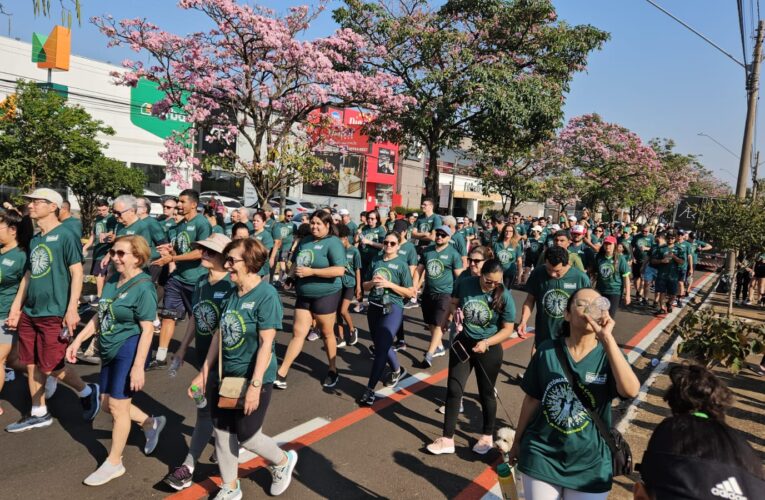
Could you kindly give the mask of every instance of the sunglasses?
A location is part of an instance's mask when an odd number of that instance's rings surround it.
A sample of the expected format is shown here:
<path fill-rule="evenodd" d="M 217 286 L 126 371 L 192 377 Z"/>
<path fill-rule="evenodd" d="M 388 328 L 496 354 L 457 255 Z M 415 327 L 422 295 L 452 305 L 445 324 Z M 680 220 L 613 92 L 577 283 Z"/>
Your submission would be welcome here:
<path fill-rule="evenodd" d="M 243 260 L 245 259 L 238 259 L 231 257 L 226 257 L 226 258 L 224 262 L 230 266 L 233 267 L 236 263 L 245 261 Z"/>
<path fill-rule="evenodd" d="M 397 243 L 399 242 L 391 241 L 385 241 L 381 243 L 385 246 L 393 247 L 399 244 Z"/>
<path fill-rule="evenodd" d="M 124 259 L 125 255 L 129 253 L 122 250 L 118 250 L 110 249 L 108 253 L 109 253 L 110 257 L 114 258 L 115 256 L 121 258 L 119 259 Z"/>
<path fill-rule="evenodd" d="M 444 238 L 448 236 L 446 233 L 440 232 L 436 232 L 436 237 Z"/>
<path fill-rule="evenodd" d="M 113 209 L 110 212 L 118 217 L 122 217 L 123 214 L 131 210 L 134 210 L 131 208 L 129 208 L 122 211 L 118 211 Z"/>

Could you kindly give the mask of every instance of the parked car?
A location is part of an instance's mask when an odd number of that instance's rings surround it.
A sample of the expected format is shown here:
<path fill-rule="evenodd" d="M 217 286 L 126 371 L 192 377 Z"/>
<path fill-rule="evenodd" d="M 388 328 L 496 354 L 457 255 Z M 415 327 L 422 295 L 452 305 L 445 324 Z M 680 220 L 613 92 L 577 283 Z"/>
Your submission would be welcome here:
<path fill-rule="evenodd" d="M 143 196 L 147 198 L 151 202 L 150 211 L 150 216 L 154 217 L 158 217 L 163 214 L 163 200 L 159 194 L 153 191 L 144 189 L 143 192 Z"/>
<path fill-rule="evenodd" d="M 313 203 L 309 201 L 291 198 L 287 197 L 285 200 L 285 209 L 291 209 L 295 213 L 312 212 L 316 210 L 317 206 Z M 276 209 L 281 208 L 281 197 L 273 197 L 268 202 Z"/>

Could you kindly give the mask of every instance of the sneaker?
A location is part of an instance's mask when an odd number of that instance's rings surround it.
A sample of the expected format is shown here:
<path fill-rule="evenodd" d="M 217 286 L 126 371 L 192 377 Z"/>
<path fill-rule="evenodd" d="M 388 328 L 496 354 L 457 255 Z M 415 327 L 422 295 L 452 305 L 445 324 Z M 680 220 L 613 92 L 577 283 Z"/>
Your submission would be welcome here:
<path fill-rule="evenodd" d="M 438 437 L 433 443 L 429 444 L 426 448 L 429 452 L 435 455 L 446 454 L 451 454 L 455 453 L 454 440 L 443 437 Z"/>
<path fill-rule="evenodd" d="M 374 390 L 367 388 L 361 397 L 357 401 L 359 405 L 364 406 L 372 406 L 376 399 L 376 395 Z"/>
<path fill-rule="evenodd" d="M 311 328 L 307 337 L 307 340 L 311 342 L 318 340 L 320 336 L 318 332 L 315 328 Z"/>
<path fill-rule="evenodd" d="M 96 417 L 100 410 L 101 401 L 100 400 L 100 387 L 96 384 L 91 383 L 87 384 L 91 389 L 91 393 L 87 396 L 80 398 L 80 401 L 83 408 L 83 419 L 86 421 L 92 421 Z"/>
<path fill-rule="evenodd" d="M 493 447 L 493 442 L 491 439 L 487 440 L 479 439 L 477 443 L 472 448 L 473 452 L 480 455 L 484 455 L 491 451 Z"/>
<path fill-rule="evenodd" d="M 401 340 L 397 340 L 394 345 L 394 351 L 399 352 L 406 351 L 407 347 L 407 345 L 405 341 Z"/>
<path fill-rule="evenodd" d="M 446 414 L 446 407 L 445 405 L 441 405 L 438 409 L 437 411 L 442 414 Z M 459 414 L 464 413 L 464 406 L 462 397 L 460 401 Z"/>
<path fill-rule="evenodd" d="M 326 388 L 330 388 L 335 386 L 339 380 L 339 376 L 337 372 L 329 370 L 327 374 L 322 385 Z"/>
<path fill-rule="evenodd" d="M 640 305 L 643 306 L 648 306 L 648 300 L 644 298 L 641 298 L 640 301 Z"/>
<path fill-rule="evenodd" d="M 18 421 L 7 426 L 5 430 L 11 433 L 17 433 L 27 431 L 36 428 L 41 428 L 50 426 L 53 421 L 50 413 L 47 413 L 39 418 L 31 415 L 27 415 L 23 417 Z"/>
<path fill-rule="evenodd" d="M 272 484 L 270 490 L 270 494 L 273 496 L 277 496 L 282 494 L 289 487 L 294 469 L 298 460 L 298 455 L 293 449 L 286 452 L 288 462 L 284 465 L 273 465 L 269 467 L 272 477 Z"/>
<path fill-rule="evenodd" d="M 402 365 L 397 372 L 390 372 L 384 384 L 387 387 L 395 387 L 399 382 L 402 379 L 407 375 L 406 369 Z"/>
<path fill-rule="evenodd" d="M 151 360 L 151 361 L 146 368 L 146 371 L 162 370 L 167 369 L 168 365 L 167 359 L 159 361 L 155 358 Z"/>
<path fill-rule="evenodd" d="M 176 468 L 171 473 L 167 474 L 163 480 L 163 482 L 177 491 L 182 490 L 191 486 L 193 482 L 192 479 L 193 473 L 186 464 Z"/>
<path fill-rule="evenodd" d="M 765 375 L 765 369 L 762 365 L 753 364 L 750 366 L 750 370 L 756 375 L 761 377 Z"/>
<path fill-rule="evenodd" d="M 432 353 L 428 352 L 427 351 L 424 355 L 423 361 L 423 365 L 428 368 L 432 367 L 433 363 L 433 359 L 434 357 Z"/>
<path fill-rule="evenodd" d="M 358 332 L 357 328 L 354 328 L 354 329 L 350 331 L 348 339 L 348 345 L 353 346 L 358 342 Z"/>
<path fill-rule="evenodd" d="M 443 346 L 439 346 L 433 354 L 433 358 L 438 357 L 445 356 L 446 354 L 446 350 Z"/>
<path fill-rule="evenodd" d="M 47 400 L 51 398 L 55 393 L 57 389 L 58 385 L 58 378 L 51 376 L 47 376 L 45 384 L 45 399 Z"/>
<path fill-rule="evenodd" d="M 287 389 L 287 382 L 286 377 L 277 374 L 276 380 L 273 382 L 273 386 L 278 389 L 284 390 Z"/>
<path fill-rule="evenodd" d="M 104 484 L 125 474 L 126 470 L 122 463 L 115 465 L 110 464 L 106 459 L 103 464 L 95 471 L 88 476 L 83 482 L 85 485 L 92 486 L 99 486 Z"/>
<path fill-rule="evenodd" d="M 152 428 L 143 431 L 146 437 L 146 443 L 144 449 L 145 455 L 150 455 L 155 449 L 158 443 L 159 437 L 166 424 L 166 418 L 163 416 L 153 417 Z"/>
<path fill-rule="evenodd" d="M 406 302 L 403 307 L 406 309 L 410 309 L 419 307 L 419 305 L 415 297 Z"/>
<path fill-rule="evenodd" d="M 5 370 L 5 379 L 4 377 L 5 382 L 11 382 L 15 380 L 15 372 L 13 369 L 7 368 Z"/>
<path fill-rule="evenodd" d="M 348 345 L 347 344 L 344 338 L 336 338 L 336 347 L 339 348 L 344 348 Z"/>
<path fill-rule="evenodd" d="M 233 489 L 224 484 L 222 484 L 220 489 L 216 495 L 213 500 L 241 500 L 243 496 L 240 486 L 240 481 L 236 480 L 236 489 Z"/>

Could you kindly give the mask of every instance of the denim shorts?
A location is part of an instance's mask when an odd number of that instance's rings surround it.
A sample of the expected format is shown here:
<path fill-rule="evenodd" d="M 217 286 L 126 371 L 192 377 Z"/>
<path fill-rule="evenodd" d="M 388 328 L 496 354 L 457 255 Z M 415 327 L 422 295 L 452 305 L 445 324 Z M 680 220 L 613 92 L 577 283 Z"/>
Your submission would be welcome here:
<path fill-rule="evenodd" d="M 658 272 L 656 268 L 649 265 L 647 265 L 643 271 L 642 278 L 647 282 L 651 282 L 655 280 Z"/>
<path fill-rule="evenodd" d="M 186 315 L 192 315 L 192 305 L 191 303 L 194 290 L 194 285 L 188 285 L 181 282 L 176 278 L 171 276 L 167 281 L 164 287 L 164 293 L 163 308 L 176 311 L 178 318 L 182 318 Z"/>
<path fill-rule="evenodd" d="M 136 355 L 140 335 L 136 335 L 127 339 L 120 348 L 112 361 L 102 365 L 99 380 L 99 386 L 102 394 L 108 394 L 111 398 L 118 399 L 128 399 L 132 398 L 134 393 L 130 388 L 130 374 Z"/>

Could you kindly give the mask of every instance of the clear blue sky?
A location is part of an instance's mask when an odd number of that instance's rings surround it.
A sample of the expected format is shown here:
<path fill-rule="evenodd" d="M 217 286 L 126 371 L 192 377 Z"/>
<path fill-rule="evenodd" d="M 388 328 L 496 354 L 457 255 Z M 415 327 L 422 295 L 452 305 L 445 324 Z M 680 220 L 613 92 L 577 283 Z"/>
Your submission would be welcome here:
<path fill-rule="evenodd" d="M 619 123 L 635 131 L 645 140 L 654 137 L 674 138 L 679 152 L 700 155 L 703 163 L 714 171 L 719 178 L 734 186 L 738 168 L 738 159 L 699 132 L 710 135 L 738 155 L 740 151 L 746 110 L 743 69 L 712 47 L 643 0 L 554 0 L 560 18 L 572 24 L 591 24 L 610 33 L 611 38 L 602 51 L 592 54 L 587 71 L 576 75 L 566 103 L 566 117 L 598 111 L 606 120 Z M 703 33 L 741 60 L 742 52 L 736 5 L 732 0 L 657 0 L 658 3 Z M 206 29 L 205 19 L 198 14 L 181 11 L 172 0 L 132 0 L 128 1 L 82 0 L 84 17 L 109 13 L 116 18 L 144 17 L 177 34 Z M 86 21 L 73 34 L 73 54 L 116 63 L 127 57 L 138 58 L 125 49 L 108 49 L 104 38 Z M 57 10 L 51 19 L 34 18 L 29 0 L 4 0 L 5 8 L 13 13 L 11 36 L 30 41 L 32 31 L 48 32 L 57 15 Z M 329 11 L 341 2 L 333 0 L 330 7 L 310 29 L 309 37 L 328 35 L 335 27 Z M 745 0 L 748 57 L 751 61 L 753 29 L 750 6 L 757 18 L 757 0 Z M 307 3 L 303 1 L 270 1 L 258 2 L 277 9 Z M 0 33 L 7 36 L 6 19 L 0 17 Z M 761 147 L 764 130 L 758 130 L 756 145 Z"/>

